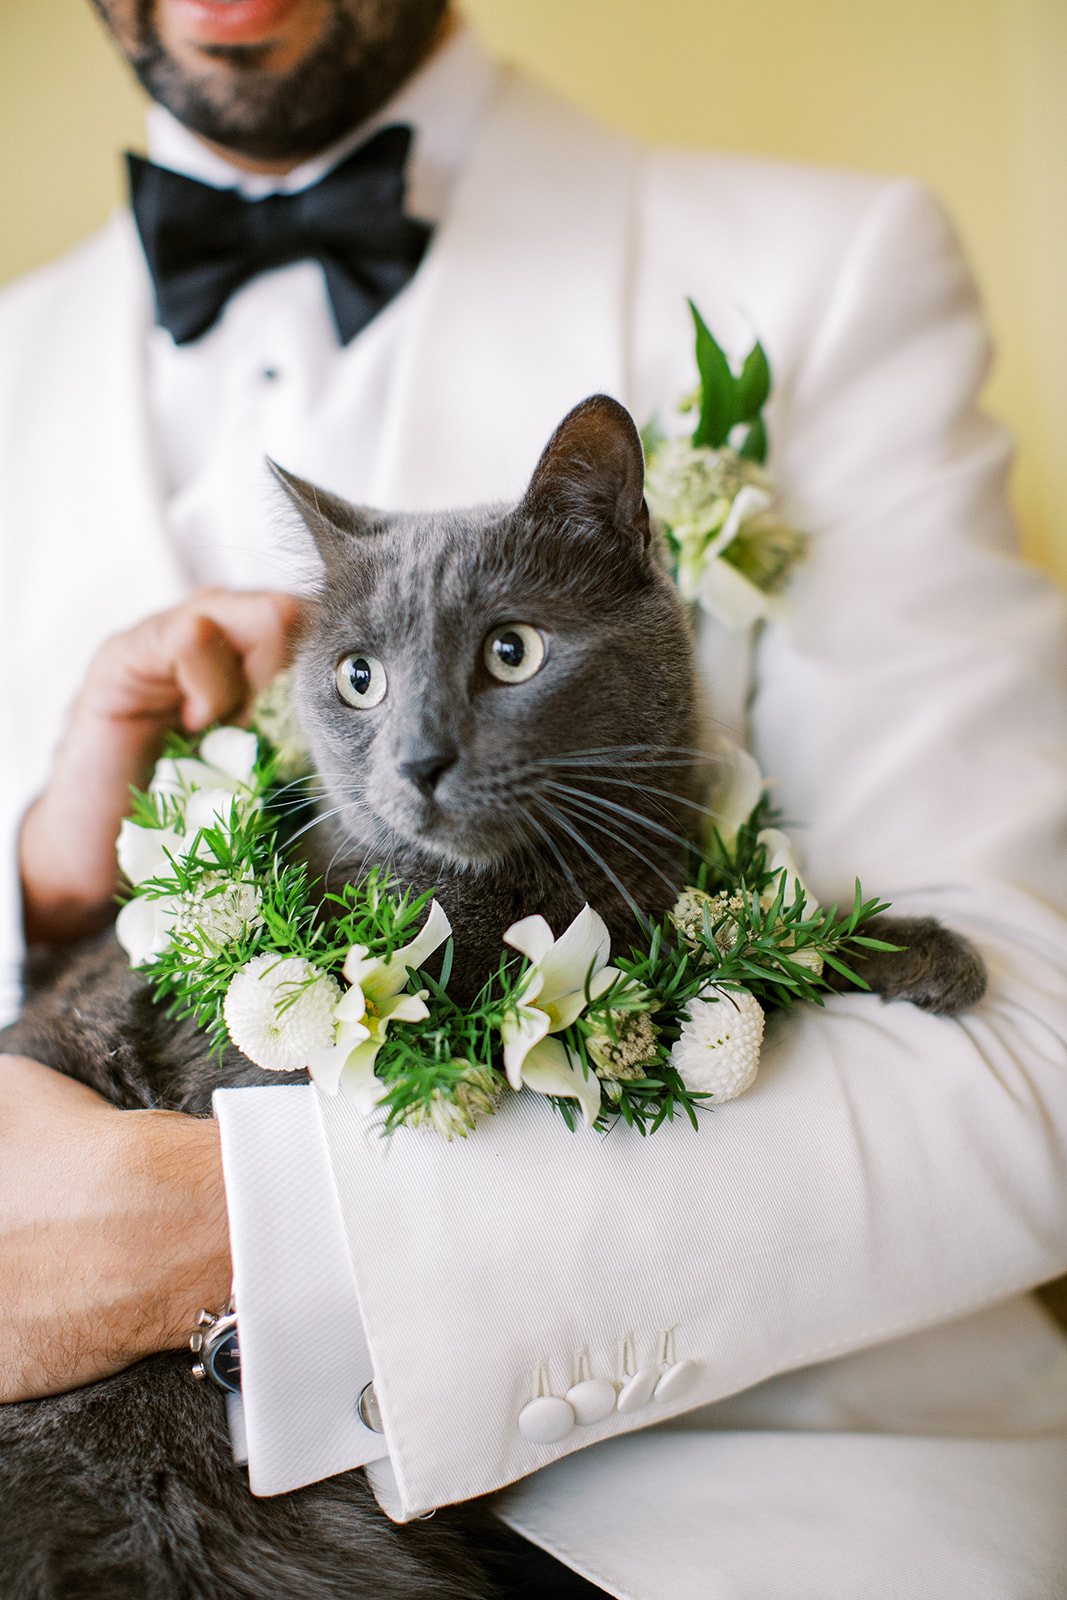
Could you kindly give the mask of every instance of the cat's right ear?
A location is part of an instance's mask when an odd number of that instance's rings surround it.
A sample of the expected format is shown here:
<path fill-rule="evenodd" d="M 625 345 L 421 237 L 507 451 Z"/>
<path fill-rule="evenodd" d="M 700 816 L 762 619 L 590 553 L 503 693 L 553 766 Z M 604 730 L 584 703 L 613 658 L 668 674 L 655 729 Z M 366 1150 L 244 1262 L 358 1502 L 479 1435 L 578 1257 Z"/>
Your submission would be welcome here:
<path fill-rule="evenodd" d="M 618 546 L 640 554 L 648 550 L 651 539 L 649 515 L 643 494 L 644 460 L 640 437 L 628 410 L 612 398 L 599 393 L 578 404 L 560 423 L 541 456 L 520 508 L 538 519 L 550 518 L 612 535 Z"/>
<path fill-rule="evenodd" d="M 341 498 L 289 472 L 268 457 L 267 466 L 308 529 L 327 568 L 350 554 L 354 537 L 371 530 L 366 512 Z"/>

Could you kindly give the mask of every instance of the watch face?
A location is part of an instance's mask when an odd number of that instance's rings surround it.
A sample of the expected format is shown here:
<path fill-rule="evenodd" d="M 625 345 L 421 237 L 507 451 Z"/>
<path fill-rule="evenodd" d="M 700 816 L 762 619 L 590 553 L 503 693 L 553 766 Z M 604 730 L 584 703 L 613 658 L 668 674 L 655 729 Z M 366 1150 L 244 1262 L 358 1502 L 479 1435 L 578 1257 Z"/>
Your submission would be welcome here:
<path fill-rule="evenodd" d="M 216 1344 L 212 1344 L 205 1354 L 205 1362 L 211 1377 L 220 1387 L 233 1392 L 239 1392 L 241 1385 L 240 1357 L 237 1330 L 232 1329 Z"/>

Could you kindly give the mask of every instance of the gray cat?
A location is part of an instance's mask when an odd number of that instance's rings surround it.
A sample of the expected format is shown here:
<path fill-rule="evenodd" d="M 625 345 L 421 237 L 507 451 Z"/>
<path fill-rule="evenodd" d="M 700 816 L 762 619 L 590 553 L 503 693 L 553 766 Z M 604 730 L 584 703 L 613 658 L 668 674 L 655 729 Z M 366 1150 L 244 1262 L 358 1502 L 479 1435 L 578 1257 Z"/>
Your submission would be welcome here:
<path fill-rule="evenodd" d="M 278 471 L 325 560 L 325 577 L 305 629 L 295 670 L 299 707 L 329 801 L 310 837 L 318 867 L 333 885 L 383 861 L 416 890 L 434 888 L 458 934 L 450 991 L 462 1000 L 496 967 L 507 925 L 539 910 L 559 932 L 587 900 L 606 918 L 616 949 L 631 944 L 640 917 L 662 917 L 682 887 L 704 774 L 697 752 L 694 668 L 686 622 L 648 522 L 639 436 L 623 407 L 600 395 L 575 408 L 555 432 L 518 507 L 431 515 L 363 511 Z M 491 1594 L 506 1538 L 475 1507 L 397 1528 L 379 1511 L 358 1471 L 275 1499 L 253 1499 L 230 1451 L 221 1396 L 190 1378 L 189 1357 L 175 1352 L 62 1397 L 0 1407 L 0 1594 L 7 1600 L 394 1600 L 470 1600 Z M 93 1086 L 120 1107 L 164 1107 L 206 1116 L 214 1087 L 274 1081 L 234 1049 L 212 1058 L 196 1029 L 165 1017 L 110 936 L 76 953 L 35 952 L 25 1011 L 0 1045 L 43 1061 Z M 934 1010 L 957 1012 L 981 996 L 985 974 L 971 948 L 935 923 L 885 923 L 881 932 L 910 948 L 866 964 L 875 988 Z"/>

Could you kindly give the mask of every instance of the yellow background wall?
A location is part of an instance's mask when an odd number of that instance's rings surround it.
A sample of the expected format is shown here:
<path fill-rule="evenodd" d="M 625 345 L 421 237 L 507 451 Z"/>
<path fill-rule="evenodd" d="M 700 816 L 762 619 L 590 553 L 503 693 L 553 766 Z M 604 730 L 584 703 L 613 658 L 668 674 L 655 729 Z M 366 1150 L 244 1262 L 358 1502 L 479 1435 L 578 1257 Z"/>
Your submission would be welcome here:
<path fill-rule="evenodd" d="M 1067 0 L 542 0 L 466 0 L 466 10 L 493 48 L 613 124 L 658 141 L 752 151 L 808 161 L 920 175 L 944 198 L 962 231 L 983 288 L 1000 355 L 988 403 L 1010 423 L 1022 447 L 1014 487 L 1029 552 L 1067 585 Z M 99 222 L 119 195 L 117 150 L 140 141 L 140 95 L 110 52 L 85 0 L 0 0 L 0 282 L 48 258 Z"/>

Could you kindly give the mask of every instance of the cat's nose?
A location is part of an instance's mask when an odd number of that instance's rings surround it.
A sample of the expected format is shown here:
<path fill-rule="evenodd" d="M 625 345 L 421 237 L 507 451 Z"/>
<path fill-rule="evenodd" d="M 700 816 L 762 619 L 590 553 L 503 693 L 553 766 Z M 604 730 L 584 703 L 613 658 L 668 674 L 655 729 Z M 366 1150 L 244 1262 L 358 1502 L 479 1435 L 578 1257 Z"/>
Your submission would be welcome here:
<path fill-rule="evenodd" d="M 399 764 L 399 770 L 426 797 L 432 795 L 441 778 L 455 763 L 457 753 L 454 749 L 436 747 L 424 749 Z"/>

